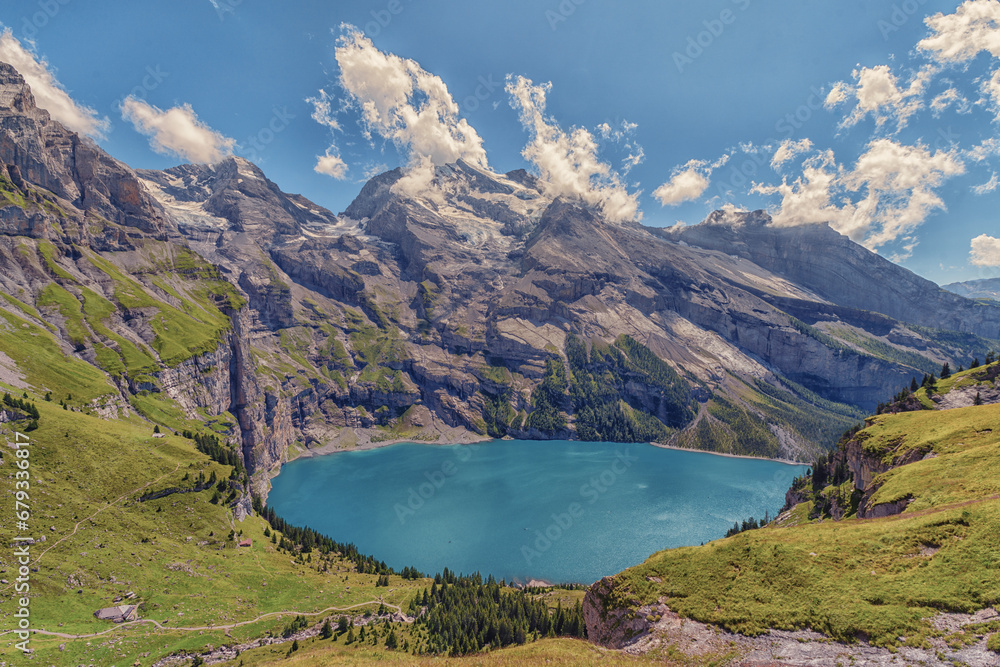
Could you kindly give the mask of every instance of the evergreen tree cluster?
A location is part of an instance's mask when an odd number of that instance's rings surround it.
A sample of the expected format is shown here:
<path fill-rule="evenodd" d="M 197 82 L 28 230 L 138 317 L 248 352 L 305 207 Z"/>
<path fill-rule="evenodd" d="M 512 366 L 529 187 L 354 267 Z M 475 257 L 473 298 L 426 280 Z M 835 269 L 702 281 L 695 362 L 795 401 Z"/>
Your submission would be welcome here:
<path fill-rule="evenodd" d="M 828 486 L 839 486 L 850 478 L 850 474 L 845 455 L 842 449 L 828 454 L 820 455 L 817 460 L 812 466 L 812 488 L 814 492 L 819 492 Z"/>
<path fill-rule="evenodd" d="M 392 575 L 397 573 L 387 566 L 384 561 L 378 561 L 374 557 L 359 553 L 354 544 L 342 544 L 308 527 L 302 528 L 291 525 L 282 518 L 270 507 L 263 504 L 258 497 L 254 496 L 252 502 L 254 510 L 267 521 L 272 531 L 280 532 L 282 543 L 287 544 L 287 548 L 297 550 L 302 554 L 310 554 L 314 549 L 323 554 L 336 553 L 355 564 L 358 573 L 365 574 Z M 416 570 L 408 568 L 413 578 L 421 578 Z M 276 542 L 276 537 L 272 534 L 272 541 Z"/>
<path fill-rule="evenodd" d="M 413 601 L 411 612 L 423 607 L 416 622 L 425 626 L 428 632 L 427 652 L 436 654 L 465 655 L 487 649 L 495 649 L 514 644 L 524 644 L 533 637 L 558 636 L 585 637 L 586 633 L 581 606 L 578 602 L 573 609 L 563 609 L 561 603 L 552 614 L 544 602 L 532 599 L 525 591 L 512 589 L 498 582 L 491 576 L 484 582 L 481 575 L 457 576 L 445 569 L 435 580 L 429 591 L 425 588 L 423 595 Z"/>
<path fill-rule="evenodd" d="M 302 631 L 308 626 L 308 622 L 304 615 L 298 615 L 282 630 L 282 638 L 287 638 L 298 632 Z"/>
<path fill-rule="evenodd" d="M 500 393 L 494 394 L 483 391 L 483 419 L 486 425 L 488 436 L 495 438 L 505 437 L 511 428 L 517 430 L 521 428 L 520 420 L 513 424 L 517 414 L 511 404 L 511 393 L 509 388 L 504 388 Z"/>
<path fill-rule="evenodd" d="M 985 367 L 977 373 L 972 374 L 972 378 L 979 382 L 984 382 L 993 383 L 1000 374 L 1000 364 L 993 364 Z"/>
<path fill-rule="evenodd" d="M 768 512 L 765 512 L 764 518 L 758 521 L 752 516 L 748 519 L 743 520 L 742 523 L 736 522 L 732 528 L 727 531 L 724 537 L 730 537 L 745 531 L 753 530 L 764 527 L 770 523 L 771 519 Z"/>
<path fill-rule="evenodd" d="M 586 343 L 574 334 L 567 338 L 566 351 L 571 373 L 570 390 L 576 422 L 577 433 L 581 440 L 594 441 L 636 442 L 662 440 L 668 433 L 667 426 L 681 428 L 695 416 L 689 405 L 689 386 L 674 370 L 643 345 L 628 336 L 622 336 L 611 346 L 603 347 L 595 346 L 588 352 Z M 657 396 L 657 404 L 652 411 L 666 416 L 666 424 L 646 412 L 644 405 L 627 406 L 622 399 L 630 394 L 629 385 L 644 385 L 651 390 L 649 394 Z"/>
<path fill-rule="evenodd" d="M 730 451 L 734 453 L 772 458 L 780 454 L 778 441 L 766 423 L 759 416 L 736 401 L 727 400 L 720 395 L 715 395 L 709 405 L 709 413 L 734 435 L 736 446 L 731 451 L 718 445 L 714 448 L 719 451 Z M 709 427 L 708 420 L 702 420 L 701 424 Z"/>
<path fill-rule="evenodd" d="M 21 398 L 15 398 L 5 391 L 2 401 L 4 406 L 19 410 L 24 413 L 29 421 L 28 425 L 24 428 L 24 432 L 28 432 L 38 429 L 39 412 L 35 404 Z"/>
<path fill-rule="evenodd" d="M 233 449 L 222 444 L 218 436 L 211 434 L 193 433 L 185 429 L 182 433 L 184 438 L 194 440 L 198 451 L 207 455 L 213 460 L 224 465 L 233 467 L 237 475 L 243 474 L 244 470 L 239 454 Z"/>
<path fill-rule="evenodd" d="M 535 429 L 543 433 L 553 435 L 566 428 L 566 421 L 561 412 L 565 394 L 568 386 L 565 365 L 561 358 L 548 358 L 546 362 L 546 367 L 542 382 L 534 391 L 532 395 L 533 409 L 527 420 L 527 427 Z"/>
<path fill-rule="evenodd" d="M 839 494 L 823 493 L 829 487 L 839 487 L 854 477 L 847 463 L 847 446 L 865 426 L 857 424 L 842 435 L 835 449 L 829 453 L 819 456 L 805 475 L 795 478 L 789 491 L 786 495 L 786 502 L 781 511 L 787 510 L 802 502 L 811 503 L 810 518 L 834 516 L 834 497 Z M 840 498 L 837 511 L 842 511 L 846 514 L 856 511 L 862 493 L 855 489 L 849 498 Z M 840 506 L 846 500 L 849 504 Z"/>

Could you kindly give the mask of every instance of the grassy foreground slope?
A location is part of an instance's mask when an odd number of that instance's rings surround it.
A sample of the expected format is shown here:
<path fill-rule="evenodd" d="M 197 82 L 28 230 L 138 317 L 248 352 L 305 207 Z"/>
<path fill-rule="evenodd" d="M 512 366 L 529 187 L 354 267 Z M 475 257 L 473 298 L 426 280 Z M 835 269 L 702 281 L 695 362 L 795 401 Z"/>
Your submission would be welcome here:
<path fill-rule="evenodd" d="M 683 616 L 752 636 L 774 629 L 811 629 L 846 643 L 865 640 L 875 646 L 927 646 L 927 639 L 944 635 L 928 621 L 941 611 L 971 613 L 1000 604 L 1000 431 L 1000 403 L 944 410 L 926 410 L 870 417 L 865 428 L 843 443 L 843 452 L 857 452 L 849 465 L 856 479 L 818 489 L 772 525 L 698 547 L 664 551 L 613 578 L 609 592 L 603 598 L 604 612 L 635 608 L 660 601 Z M 858 500 L 867 492 L 867 508 L 903 500 L 906 509 L 897 515 L 872 519 L 857 518 Z M 833 495 L 849 508 L 843 520 L 835 521 L 818 509 Z M 975 629 L 989 637 L 989 647 L 1000 651 L 1000 623 Z M 966 373 L 939 385 L 939 391 L 970 384 Z M 866 488 L 854 488 L 862 466 L 873 476 Z M 811 478 L 805 478 L 796 487 L 810 491 Z M 890 468 L 901 459 L 914 462 Z"/>
<path fill-rule="evenodd" d="M 377 575 L 356 573 L 353 564 L 333 555 L 322 559 L 317 551 L 304 557 L 279 548 L 263 535 L 267 524 L 257 516 L 235 523 L 231 508 L 212 501 L 216 488 L 139 502 L 139 496 L 172 488 L 191 489 L 200 475 L 226 480 L 231 471 L 196 450 L 193 442 L 176 435 L 154 438 L 152 425 L 138 419 L 104 420 L 34 399 L 40 413 L 39 428 L 31 433 L 31 535 L 46 540 L 31 545 L 31 628 L 68 635 L 94 635 L 79 639 L 35 633 L 30 644 L 44 664 L 152 664 L 153 659 L 177 651 L 191 651 L 282 631 L 293 615 L 371 603 L 354 611 L 376 610 L 380 602 L 400 606 L 423 584 L 391 576 L 389 587 L 376 587 Z M 128 603 L 140 604 L 139 619 L 158 622 L 119 628 L 92 616 L 98 608 Z M 3 596 L 10 600 L 16 564 L 10 549 L 0 550 L 0 576 L 12 583 L 0 585 Z M 13 451 L 4 448 L 0 494 L 13 498 Z M 0 643 L 0 655 L 15 656 L 14 636 L 6 633 Z M 4 605 L 0 618 L 4 630 L 14 627 L 13 605 Z M 4 521 L 0 538 L 9 545 L 15 534 L 11 522 Z M 225 631 L 210 627 L 245 623 L 275 612 L 287 612 Z M 252 539 L 252 547 L 237 547 L 238 540 Z M 4 436 L 13 441 L 9 426 L 4 425 Z"/>

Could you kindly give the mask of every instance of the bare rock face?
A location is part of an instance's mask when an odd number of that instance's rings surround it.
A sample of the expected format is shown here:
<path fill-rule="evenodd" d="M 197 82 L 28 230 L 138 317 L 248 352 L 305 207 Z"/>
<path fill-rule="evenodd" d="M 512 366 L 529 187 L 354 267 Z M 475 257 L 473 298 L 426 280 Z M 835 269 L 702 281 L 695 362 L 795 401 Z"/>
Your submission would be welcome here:
<path fill-rule="evenodd" d="M 16 70 L 5 63 L 0 63 L 0 159 L 10 183 L 33 205 L 7 212 L 5 230 L 39 236 L 48 234 L 45 229 L 29 222 L 47 211 L 75 223 L 63 225 L 65 233 L 77 242 L 98 247 L 128 245 L 127 236 L 139 233 L 155 236 L 163 234 L 166 224 L 161 208 L 142 186 L 132 169 L 108 155 L 88 139 L 82 138 L 51 119 L 46 111 L 37 108 L 29 88 Z M 41 188 L 55 194 L 54 201 L 36 188 Z"/>
<path fill-rule="evenodd" d="M 663 233 L 688 243 L 743 257 L 796 283 L 839 305 L 883 314 L 897 320 L 936 328 L 968 332 L 991 339 L 1000 338 L 1000 306 L 977 304 L 958 296 L 867 250 L 824 224 L 785 228 L 775 227 L 764 212 L 736 213 L 715 212 L 704 224 Z"/>

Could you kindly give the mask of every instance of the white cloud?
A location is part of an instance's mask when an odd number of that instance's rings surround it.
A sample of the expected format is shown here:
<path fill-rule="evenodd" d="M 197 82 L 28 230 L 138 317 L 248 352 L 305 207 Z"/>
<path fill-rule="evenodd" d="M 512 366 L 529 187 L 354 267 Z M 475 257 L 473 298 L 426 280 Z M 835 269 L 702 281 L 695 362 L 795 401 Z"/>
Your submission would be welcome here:
<path fill-rule="evenodd" d="M 939 94 L 932 99 L 929 105 L 934 117 L 938 117 L 946 110 L 953 105 L 956 109 L 957 113 L 962 114 L 971 112 L 971 105 L 968 99 L 955 88 L 952 87 Z"/>
<path fill-rule="evenodd" d="M 459 117 L 459 109 L 442 79 L 425 71 L 415 61 L 379 51 L 367 37 L 353 26 L 345 26 L 334 53 L 340 68 L 340 84 L 360 111 L 367 137 L 373 132 L 391 141 L 406 154 L 411 164 L 416 164 L 426 157 L 435 165 L 451 163 L 461 159 L 484 168 L 488 166 L 482 139 L 465 119 Z"/>
<path fill-rule="evenodd" d="M 971 240 L 970 261 L 973 265 L 987 267 L 1000 267 L 1000 239 L 983 234 Z"/>
<path fill-rule="evenodd" d="M 672 206 L 697 199 L 708 189 L 713 171 L 722 166 L 728 161 L 729 155 L 727 154 L 712 164 L 703 160 L 691 160 L 684 165 L 674 169 L 670 179 L 651 194 L 664 206 Z"/>
<path fill-rule="evenodd" d="M 785 178 L 781 185 L 771 186 L 756 184 L 750 191 L 767 195 L 779 194 L 782 198 L 780 206 L 773 216 L 774 224 L 780 226 L 791 226 L 829 222 L 836 230 L 847 217 L 844 209 L 830 201 L 843 171 L 836 164 L 833 152 L 828 150 L 809 157 L 803 164 L 802 174 L 790 185 Z"/>
<path fill-rule="evenodd" d="M 936 60 L 946 63 L 960 63 L 973 59 L 980 51 L 986 51 L 1000 59 L 1000 4 L 995 0 L 968 0 L 957 8 L 954 14 L 936 14 L 925 19 L 931 34 L 917 44 L 917 48 L 929 52 Z"/>
<path fill-rule="evenodd" d="M 231 154 L 235 145 L 235 140 L 224 136 L 200 121 L 190 105 L 186 104 L 170 108 L 165 111 L 129 95 L 122 103 L 122 118 L 132 123 L 137 131 L 150 137 L 150 146 L 158 153 L 174 155 L 193 163 L 214 163 Z"/>
<path fill-rule="evenodd" d="M 825 106 L 830 109 L 850 100 L 855 102 L 854 107 L 841 123 L 840 127 L 852 127 L 869 115 L 874 119 L 877 127 L 882 128 L 888 120 L 896 120 L 897 130 L 906 126 L 912 116 L 924 106 L 923 97 L 927 86 L 937 70 L 932 66 L 925 66 L 917 71 L 906 86 L 902 86 L 887 64 L 871 67 L 862 67 L 853 71 L 854 84 L 838 82 L 827 96 Z"/>
<path fill-rule="evenodd" d="M 109 126 L 108 118 L 99 118 L 96 110 L 79 104 L 72 99 L 50 70 L 48 62 L 43 59 L 39 60 L 14 37 L 10 28 L 6 28 L 0 36 L 0 60 L 11 65 L 22 75 L 32 91 L 37 106 L 48 111 L 51 117 L 72 131 L 101 139 Z"/>
<path fill-rule="evenodd" d="M 331 154 L 326 154 L 322 156 L 317 156 L 317 162 L 314 168 L 314 172 L 327 175 L 339 180 L 346 178 L 348 168 L 345 162 L 339 156 Z"/>
<path fill-rule="evenodd" d="M 829 110 L 834 108 L 846 100 L 853 91 L 852 87 L 843 82 L 838 82 L 833 85 L 824 102 L 824 107 Z"/>
<path fill-rule="evenodd" d="M 1000 138 L 995 137 L 991 137 L 968 149 L 963 152 L 964 156 L 976 162 L 982 162 L 993 156 L 1000 155 Z"/>
<path fill-rule="evenodd" d="M 340 125 L 332 108 L 333 98 L 326 90 L 320 89 L 316 97 L 307 98 L 306 102 L 312 105 L 314 109 L 311 118 L 319 124 L 328 127 L 330 130 L 335 131 L 340 129 Z"/>
<path fill-rule="evenodd" d="M 995 191 L 1000 185 L 1000 178 L 996 172 L 993 172 L 991 178 L 985 183 L 973 187 L 972 190 L 976 195 L 983 195 Z"/>
<path fill-rule="evenodd" d="M 887 138 L 872 141 L 850 172 L 837 164 L 833 152 L 828 150 L 809 157 L 803 164 L 803 174 L 790 184 L 787 179 L 777 186 L 755 185 L 753 191 L 761 194 L 782 196 L 781 204 L 774 216 L 774 224 L 782 226 L 827 222 L 835 229 L 873 250 L 897 240 L 913 243 L 912 237 L 906 237 L 935 210 L 944 209 L 944 203 L 934 191 L 949 177 L 964 173 L 964 166 L 956 151 L 939 151 L 932 153 L 923 145 L 902 145 Z"/>
<path fill-rule="evenodd" d="M 710 184 L 710 180 L 694 166 L 690 166 L 674 174 L 669 181 L 663 184 L 653 192 L 653 196 L 664 206 L 671 205 L 677 205 L 684 202 L 694 200 L 701 196 Z"/>
<path fill-rule="evenodd" d="M 631 171 L 634 168 L 644 162 L 645 158 L 644 150 L 642 146 L 629 144 L 626 147 L 630 152 L 623 158 L 622 165 L 623 174 L 627 176 Z"/>
<path fill-rule="evenodd" d="M 313 106 L 311 117 L 315 122 L 328 128 L 332 134 L 340 130 L 340 125 L 332 108 L 333 98 L 327 91 L 321 89 L 316 97 L 307 98 L 306 102 Z M 327 175 L 339 180 L 345 179 L 348 171 L 348 167 L 341 157 L 335 141 L 333 140 L 323 156 L 318 156 L 314 171 L 318 173 Z"/>
<path fill-rule="evenodd" d="M 991 77 L 983 82 L 982 89 L 984 93 L 992 103 L 996 116 L 996 120 L 1000 121 L 1000 68 L 992 73 Z"/>
<path fill-rule="evenodd" d="M 523 157 L 538 169 L 546 191 L 552 195 L 578 198 L 591 205 L 598 206 L 609 220 L 616 222 L 641 219 L 641 214 L 638 209 L 638 194 L 630 194 L 618 175 L 598 157 L 598 146 L 592 134 L 584 128 L 571 128 L 567 133 L 552 119 L 546 117 L 546 97 L 551 88 L 551 83 L 536 85 L 524 76 L 508 77 L 506 90 L 511 97 L 511 105 L 519 114 L 521 121 L 531 138 L 522 152 Z"/>
<path fill-rule="evenodd" d="M 797 141 L 787 139 L 783 140 L 775 151 L 771 161 L 771 168 L 778 171 L 784 164 L 792 160 L 799 155 L 809 152 L 814 144 L 807 138 Z"/>
<path fill-rule="evenodd" d="M 420 197 L 434 202 L 439 205 L 445 205 L 442 189 L 434 183 L 436 172 L 434 162 L 427 156 L 422 156 L 417 163 L 411 164 L 402 177 L 392 185 L 391 191 L 412 197 Z"/>
<path fill-rule="evenodd" d="M 595 128 L 603 141 L 620 144 L 625 154 L 622 158 L 622 174 L 626 176 L 636 167 L 644 162 L 645 156 L 644 148 L 634 140 L 638 124 L 623 119 L 617 128 L 606 122 L 599 125 Z"/>

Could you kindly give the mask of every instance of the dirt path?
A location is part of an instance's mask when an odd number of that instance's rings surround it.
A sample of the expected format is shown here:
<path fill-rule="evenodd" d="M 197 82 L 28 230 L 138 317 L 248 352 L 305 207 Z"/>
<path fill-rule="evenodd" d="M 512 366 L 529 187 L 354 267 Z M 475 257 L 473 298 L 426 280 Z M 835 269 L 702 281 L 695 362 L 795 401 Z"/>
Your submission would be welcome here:
<path fill-rule="evenodd" d="M 375 604 L 382 604 L 397 611 L 402 614 L 401 607 L 377 599 L 345 607 L 331 607 L 315 612 L 303 612 L 288 610 L 272 612 L 261 615 L 254 619 L 227 625 L 217 625 L 190 627 L 180 627 L 166 626 L 153 619 L 142 619 L 120 624 L 103 631 L 95 633 L 77 635 L 43 630 L 32 629 L 31 633 L 68 639 L 88 639 L 102 636 L 126 627 L 142 624 L 151 624 L 164 631 L 192 632 L 197 631 L 228 631 L 240 627 L 256 623 L 270 617 L 287 615 L 304 616 L 320 616 L 330 612 L 345 611 Z M 0 634 L 0 635 L 9 634 L 12 630 Z"/>
<path fill-rule="evenodd" d="M 72 532 L 66 535 L 45 549 L 40 553 L 31 561 L 30 565 L 37 565 L 45 554 L 65 541 L 76 535 L 81 524 L 92 519 L 102 512 L 114 506 L 121 501 L 135 493 L 144 489 L 158 482 L 164 478 L 176 472 L 180 466 L 179 462 L 173 470 L 166 473 L 144 485 L 126 493 L 102 507 L 89 516 L 77 522 L 74 526 Z M 0 590 L 0 592 L 6 592 L 14 586 L 14 584 L 9 584 Z"/>

